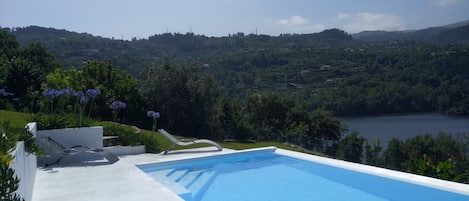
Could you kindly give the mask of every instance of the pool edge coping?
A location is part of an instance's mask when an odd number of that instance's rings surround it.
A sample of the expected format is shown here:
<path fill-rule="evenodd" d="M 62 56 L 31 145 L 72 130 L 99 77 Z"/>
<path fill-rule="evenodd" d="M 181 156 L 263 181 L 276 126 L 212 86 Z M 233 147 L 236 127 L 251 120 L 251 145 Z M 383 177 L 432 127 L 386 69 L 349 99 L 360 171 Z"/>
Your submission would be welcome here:
<path fill-rule="evenodd" d="M 336 167 L 350 170 L 372 175 L 383 177 L 400 181 L 437 189 L 455 193 L 464 195 L 469 196 L 469 184 L 465 184 L 451 181 L 434 178 L 426 176 L 409 173 L 400 171 L 394 170 L 363 164 L 351 162 L 330 158 L 307 154 L 283 149 L 278 149 L 274 152 L 284 155 L 319 163 Z"/>
<path fill-rule="evenodd" d="M 142 168 L 146 166 L 153 165 L 156 163 L 160 165 L 171 165 L 183 162 L 197 161 L 198 160 L 221 157 L 238 155 L 255 152 L 271 152 L 300 159 L 349 170 L 372 175 L 378 176 L 427 187 L 450 192 L 459 194 L 469 196 L 469 184 L 458 183 L 456 182 L 433 178 L 431 177 L 404 172 L 373 166 L 351 162 L 330 158 L 314 155 L 298 152 L 279 148 L 272 146 L 265 147 L 241 150 L 227 153 L 223 153 L 221 152 L 213 155 L 192 157 L 188 158 L 171 159 L 166 161 L 159 161 L 147 162 L 135 164 L 136 168 L 143 172 Z M 178 193 L 172 192 L 176 195 Z M 155 180 L 155 182 L 159 182 Z"/>

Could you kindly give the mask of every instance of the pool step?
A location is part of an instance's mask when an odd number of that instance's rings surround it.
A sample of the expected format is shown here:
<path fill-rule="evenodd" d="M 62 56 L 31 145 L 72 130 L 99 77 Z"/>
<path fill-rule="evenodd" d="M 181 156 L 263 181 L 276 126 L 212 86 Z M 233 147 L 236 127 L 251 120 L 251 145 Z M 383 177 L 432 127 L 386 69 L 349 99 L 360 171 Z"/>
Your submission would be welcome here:
<path fill-rule="evenodd" d="M 203 171 L 199 170 L 197 171 L 190 171 L 181 178 L 180 179 L 175 182 L 177 182 L 183 186 L 185 186 L 187 188 L 199 178 L 203 173 Z"/>
<path fill-rule="evenodd" d="M 213 181 L 216 177 L 216 175 L 214 171 L 205 171 L 201 173 L 203 174 L 199 174 L 197 178 L 196 178 L 190 183 L 186 186 L 184 186 L 192 192 L 192 199 L 195 200 L 199 200 L 200 198 L 210 186 Z"/>
<path fill-rule="evenodd" d="M 171 174 L 175 171 L 171 169 L 169 170 L 151 172 L 147 172 L 147 174 L 163 185 L 170 190 L 177 194 L 181 197 L 186 200 L 190 200 L 192 196 L 192 192 L 183 186 L 177 183 L 172 179 L 167 176 Z"/>
<path fill-rule="evenodd" d="M 181 169 L 169 169 L 167 170 L 158 171 L 152 172 L 148 172 L 149 175 L 172 191 L 176 193 L 185 200 L 196 200 L 200 198 L 204 193 L 216 177 L 215 171 L 210 171 L 196 170 L 192 171 Z"/>
<path fill-rule="evenodd" d="M 166 176 L 170 179 L 176 182 L 182 178 L 189 172 L 188 170 L 180 169 L 174 169 L 168 173 L 167 174 Z"/>

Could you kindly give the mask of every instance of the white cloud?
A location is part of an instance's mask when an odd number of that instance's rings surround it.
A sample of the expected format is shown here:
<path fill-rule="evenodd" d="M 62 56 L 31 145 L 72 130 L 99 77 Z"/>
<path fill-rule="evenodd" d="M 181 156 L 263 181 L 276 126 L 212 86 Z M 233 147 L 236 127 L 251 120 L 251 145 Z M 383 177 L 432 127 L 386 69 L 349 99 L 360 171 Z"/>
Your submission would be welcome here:
<path fill-rule="evenodd" d="M 393 15 L 381 14 L 377 13 L 365 12 L 361 12 L 359 13 L 338 13 L 335 19 L 340 24 L 339 28 L 343 29 L 348 32 L 352 33 L 356 33 L 361 31 L 372 30 L 380 30 L 391 31 L 402 30 L 404 29 L 403 20 L 401 17 Z"/>
<path fill-rule="evenodd" d="M 288 32 L 292 32 L 297 33 L 299 32 L 304 33 L 311 33 L 321 31 L 325 29 L 325 26 L 321 24 L 314 24 L 309 22 L 309 20 L 303 17 L 296 15 L 292 16 L 292 17 L 284 19 L 280 19 L 275 21 L 275 24 L 280 25 Z"/>
<path fill-rule="evenodd" d="M 460 2 L 460 0 L 432 0 L 433 3 L 439 6 L 445 6 L 452 5 L 456 4 Z"/>
<path fill-rule="evenodd" d="M 302 26 L 308 23 L 308 21 L 307 19 L 300 16 L 295 15 L 290 18 L 286 19 L 281 19 L 276 21 L 276 23 L 281 25 L 288 26 Z"/>

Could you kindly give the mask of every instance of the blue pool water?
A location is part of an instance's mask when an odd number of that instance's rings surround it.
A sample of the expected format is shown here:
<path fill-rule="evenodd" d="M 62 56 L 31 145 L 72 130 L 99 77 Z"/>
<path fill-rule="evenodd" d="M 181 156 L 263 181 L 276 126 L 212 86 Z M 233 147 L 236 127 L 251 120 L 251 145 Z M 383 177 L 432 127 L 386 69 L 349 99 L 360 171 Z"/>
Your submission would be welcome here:
<path fill-rule="evenodd" d="M 188 160 L 184 162 L 174 162 L 147 164 L 137 166 L 143 171 L 176 193 L 186 201 L 313 201 L 426 201 L 469 201 L 469 196 L 395 180 L 307 161 L 278 154 L 274 152 L 254 152 L 221 157 L 213 157 L 202 160 Z"/>

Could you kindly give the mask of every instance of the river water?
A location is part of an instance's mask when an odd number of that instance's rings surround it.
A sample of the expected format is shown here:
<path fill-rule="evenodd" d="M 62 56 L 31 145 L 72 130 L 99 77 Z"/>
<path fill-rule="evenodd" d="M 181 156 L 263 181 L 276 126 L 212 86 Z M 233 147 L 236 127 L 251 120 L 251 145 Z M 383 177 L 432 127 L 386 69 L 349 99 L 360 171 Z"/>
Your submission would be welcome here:
<path fill-rule="evenodd" d="M 393 138 L 397 138 L 402 140 L 419 135 L 428 134 L 436 135 L 440 132 L 444 132 L 448 134 L 453 134 L 464 133 L 469 134 L 469 117 L 459 117 L 444 115 L 436 113 L 425 113 L 421 114 L 407 114 L 389 115 L 377 116 L 355 117 L 344 117 L 339 119 L 348 126 L 348 134 L 353 131 L 359 131 L 360 135 L 368 139 L 371 144 L 379 138 L 382 146 L 387 146 L 387 143 Z"/>

